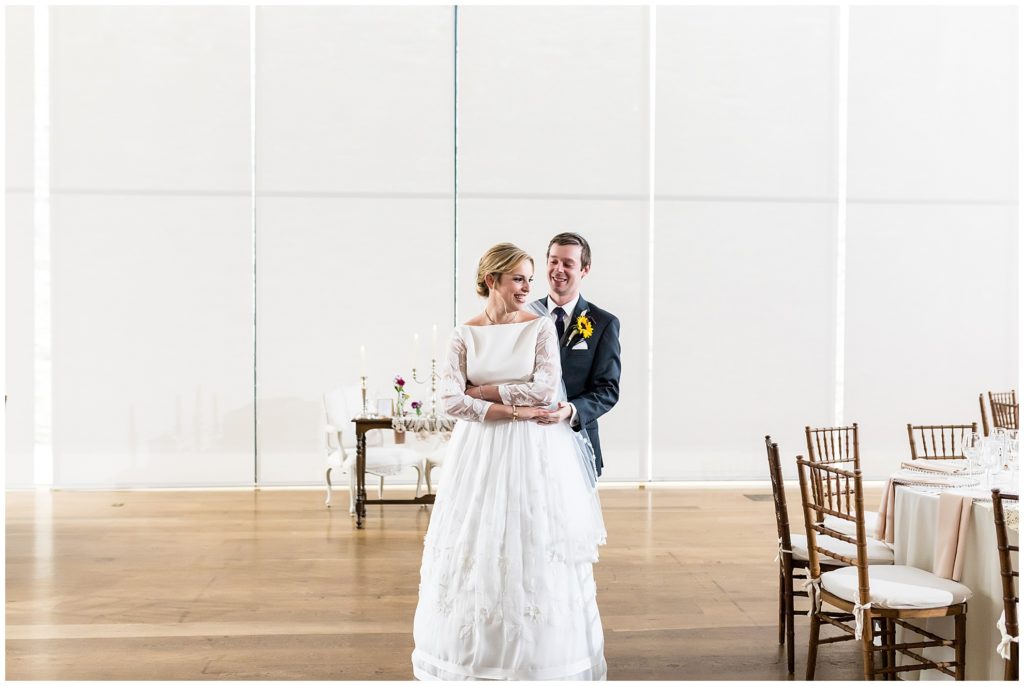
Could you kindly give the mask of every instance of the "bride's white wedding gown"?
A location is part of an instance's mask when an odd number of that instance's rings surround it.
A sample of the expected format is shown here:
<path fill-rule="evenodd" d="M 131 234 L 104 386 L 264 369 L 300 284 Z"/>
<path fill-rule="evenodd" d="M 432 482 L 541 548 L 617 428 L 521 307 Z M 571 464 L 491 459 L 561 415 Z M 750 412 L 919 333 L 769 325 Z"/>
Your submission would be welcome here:
<path fill-rule="evenodd" d="M 543 317 L 527 322 L 479 327 L 463 325 L 455 329 L 442 372 L 441 393 L 446 411 L 459 419 L 450 440 L 444 471 L 424 541 L 419 600 L 414 619 L 413 672 L 418 679 L 601 680 L 606 678 L 603 631 L 597 605 L 592 566 L 605 536 L 598 497 L 583 473 L 573 433 L 567 422 L 547 426 L 528 421 L 482 421 L 491 403 L 465 395 L 467 379 L 474 385 L 496 385 L 505 404 L 531 406 L 551 404 L 558 395 L 561 376 L 557 336 L 551 319 Z"/>

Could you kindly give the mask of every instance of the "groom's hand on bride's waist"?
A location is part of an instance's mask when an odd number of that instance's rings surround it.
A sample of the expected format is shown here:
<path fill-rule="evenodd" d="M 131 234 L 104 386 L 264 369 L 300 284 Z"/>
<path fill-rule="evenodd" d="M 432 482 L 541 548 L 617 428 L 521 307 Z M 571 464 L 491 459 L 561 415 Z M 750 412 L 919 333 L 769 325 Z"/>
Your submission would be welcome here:
<path fill-rule="evenodd" d="M 572 415 L 572 407 L 569 403 L 563 402 L 559 402 L 557 408 L 553 409 L 541 409 L 536 420 L 539 424 L 555 424 L 569 419 Z"/>

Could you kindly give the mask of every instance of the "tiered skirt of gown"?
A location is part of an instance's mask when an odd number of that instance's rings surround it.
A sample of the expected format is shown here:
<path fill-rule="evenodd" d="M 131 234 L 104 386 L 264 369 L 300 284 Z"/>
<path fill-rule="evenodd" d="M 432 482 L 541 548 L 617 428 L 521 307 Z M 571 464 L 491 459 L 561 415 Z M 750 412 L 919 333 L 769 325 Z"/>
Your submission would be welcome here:
<path fill-rule="evenodd" d="M 604 543 L 605 532 L 597 494 L 581 473 L 578 442 L 567 424 L 543 425 L 531 422 L 459 422 L 453 432 L 444 466 L 444 482 L 438 492 L 424 544 L 419 601 L 414 620 L 413 674 L 419 679 L 576 680 L 606 679 L 603 632 L 597 605 L 592 565 L 597 561 L 597 546 Z"/>

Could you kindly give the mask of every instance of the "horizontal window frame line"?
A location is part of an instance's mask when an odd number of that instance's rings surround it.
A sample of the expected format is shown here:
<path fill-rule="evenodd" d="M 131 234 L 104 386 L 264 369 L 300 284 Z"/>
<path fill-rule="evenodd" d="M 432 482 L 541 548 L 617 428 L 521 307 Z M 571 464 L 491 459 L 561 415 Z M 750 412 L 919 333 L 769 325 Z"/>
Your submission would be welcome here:
<path fill-rule="evenodd" d="M 951 206 L 999 206 L 1016 207 L 1019 202 L 1015 199 L 1006 200 L 988 199 L 976 199 L 954 198 L 950 199 L 892 198 L 848 198 L 847 205 L 928 205 Z"/>
<path fill-rule="evenodd" d="M 51 190 L 51 195 L 78 196 L 189 197 L 227 197 L 252 198 L 251 190 L 154 189 L 126 189 L 122 188 L 108 189 L 59 188 Z M 256 197 L 304 198 L 375 199 L 443 199 L 450 202 L 451 192 L 431 192 L 425 193 L 403 192 L 350 192 L 256 191 Z"/>
<path fill-rule="evenodd" d="M 705 203 L 790 204 L 838 204 L 838 198 L 792 197 L 731 196 L 665 195 L 655 195 L 655 201 Z M 932 205 L 943 206 L 996 206 L 1017 207 L 1018 200 L 974 199 L 955 198 L 951 199 L 931 198 L 886 198 L 864 197 L 862 198 L 847 198 L 847 205 L 901 205 L 924 206 Z"/>
<path fill-rule="evenodd" d="M 210 197 L 227 197 L 250 198 L 252 193 L 248 190 L 228 191 L 190 189 L 111 189 L 51 188 L 50 196 Z M 257 191 L 256 198 L 362 199 L 391 200 L 451 200 L 452 192 L 360 192 L 304 191 Z M 637 194 L 543 193 L 515 193 L 459 192 L 459 200 L 610 201 L 648 203 L 650 196 Z M 838 198 L 832 197 L 695 195 L 679 194 L 654 194 L 654 202 L 761 204 L 808 204 L 833 205 L 838 203 Z M 923 198 L 892 198 L 862 197 L 848 198 L 847 205 L 881 206 L 890 205 L 921 206 L 951 206 L 1018 207 L 1017 199 Z M 6 187 L 5 192 L 12 195 L 32 194 L 34 189 L 22 187 Z"/>

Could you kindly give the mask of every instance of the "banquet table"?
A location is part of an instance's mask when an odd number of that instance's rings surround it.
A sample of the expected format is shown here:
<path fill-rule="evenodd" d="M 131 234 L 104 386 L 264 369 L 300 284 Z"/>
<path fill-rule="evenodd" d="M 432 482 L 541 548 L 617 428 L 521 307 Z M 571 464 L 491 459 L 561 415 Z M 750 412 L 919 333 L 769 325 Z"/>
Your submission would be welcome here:
<path fill-rule="evenodd" d="M 975 499 L 965 542 L 967 547 L 961 582 L 974 592 L 968 604 L 966 631 L 966 680 L 1001 680 L 1003 676 L 1003 661 L 995 650 L 1000 637 L 996 624 L 1002 611 L 1002 589 L 991 500 Z M 903 484 L 895 488 L 894 547 L 895 565 L 907 565 L 929 571 L 933 568 L 939 499 L 935 489 Z M 927 619 L 923 628 L 943 636 L 953 636 L 953 617 Z M 914 678 L 913 674 L 920 674 L 921 679 L 945 680 L 951 678 L 933 670 L 909 673 L 904 678 Z M 952 648 L 930 648 L 925 655 L 953 659 Z M 1017 487 L 1006 482 L 994 486 L 1016 492 Z M 1009 530 L 1010 543 L 1017 544 L 1019 536 L 1017 531 Z M 984 492 L 976 488 L 963 492 L 982 496 Z"/>

